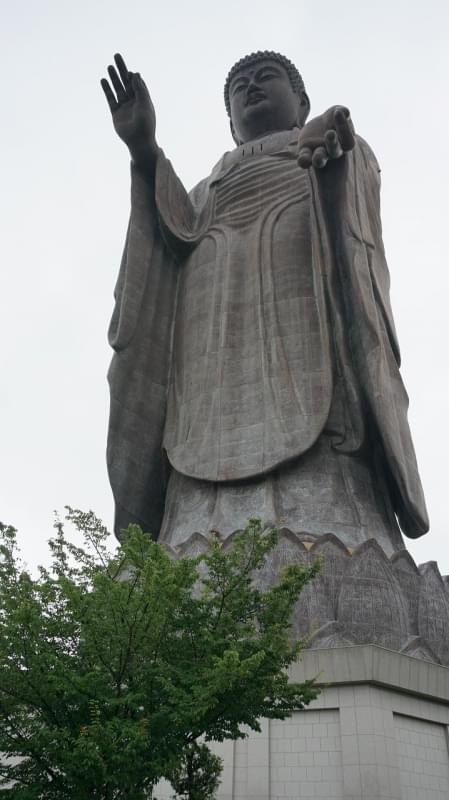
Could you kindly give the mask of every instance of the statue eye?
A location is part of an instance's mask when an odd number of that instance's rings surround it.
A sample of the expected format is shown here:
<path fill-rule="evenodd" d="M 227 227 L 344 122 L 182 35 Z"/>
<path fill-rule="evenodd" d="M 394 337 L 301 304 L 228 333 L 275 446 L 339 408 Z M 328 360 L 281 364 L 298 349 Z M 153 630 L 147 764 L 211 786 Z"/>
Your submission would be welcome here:
<path fill-rule="evenodd" d="M 242 82 L 235 84 L 232 89 L 232 94 L 234 94 L 241 91 L 245 89 L 248 83 Z"/>

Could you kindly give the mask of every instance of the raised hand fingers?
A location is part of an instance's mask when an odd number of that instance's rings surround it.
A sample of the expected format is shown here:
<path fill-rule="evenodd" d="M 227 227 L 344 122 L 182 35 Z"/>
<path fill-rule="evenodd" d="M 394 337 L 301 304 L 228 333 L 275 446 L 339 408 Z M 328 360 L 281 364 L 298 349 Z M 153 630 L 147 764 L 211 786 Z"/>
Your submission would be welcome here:
<path fill-rule="evenodd" d="M 114 54 L 114 59 L 121 79 L 126 90 L 128 94 L 133 92 L 131 83 L 132 79 L 132 73 L 128 71 L 128 69 L 123 58 L 120 53 Z"/>
<path fill-rule="evenodd" d="M 131 82 L 130 87 L 132 92 L 138 97 L 150 97 L 148 89 L 140 73 L 136 72 L 131 74 Z"/>
<path fill-rule="evenodd" d="M 118 103 L 116 98 L 107 80 L 103 78 L 101 81 L 101 85 L 107 100 L 111 113 L 113 113 L 118 107 Z"/>
<path fill-rule="evenodd" d="M 119 104 L 122 102 L 126 101 L 127 97 L 126 91 L 114 66 L 108 65 L 108 71 L 109 77 L 117 95 L 117 99 Z"/>
<path fill-rule="evenodd" d="M 354 130 L 349 111 L 347 108 L 341 106 L 336 109 L 334 113 L 334 123 L 340 144 L 343 151 L 349 151 L 353 149 L 355 145 L 355 141 Z"/>
<path fill-rule="evenodd" d="M 108 71 L 110 83 L 104 77 L 101 81 L 101 85 L 112 114 L 123 104 L 135 96 L 135 94 L 132 83 L 133 75 L 128 69 L 121 54 L 117 53 L 114 57 L 117 69 L 111 65 L 108 66 Z M 113 90 L 110 84 L 112 84 Z"/>

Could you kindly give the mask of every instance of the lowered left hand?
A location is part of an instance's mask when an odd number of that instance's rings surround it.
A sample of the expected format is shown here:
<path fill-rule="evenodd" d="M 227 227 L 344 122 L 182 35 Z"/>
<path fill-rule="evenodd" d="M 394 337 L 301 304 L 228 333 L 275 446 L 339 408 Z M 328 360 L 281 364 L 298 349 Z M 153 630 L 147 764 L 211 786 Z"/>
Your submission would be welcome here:
<path fill-rule="evenodd" d="M 333 106 L 323 114 L 313 119 L 305 125 L 300 134 L 298 160 L 300 166 L 307 169 L 312 166 L 321 170 L 330 160 L 340 158 L 344 153 L 353 149 L 355 144 L 355 133 L 349 110 L 343 106 Z"/>

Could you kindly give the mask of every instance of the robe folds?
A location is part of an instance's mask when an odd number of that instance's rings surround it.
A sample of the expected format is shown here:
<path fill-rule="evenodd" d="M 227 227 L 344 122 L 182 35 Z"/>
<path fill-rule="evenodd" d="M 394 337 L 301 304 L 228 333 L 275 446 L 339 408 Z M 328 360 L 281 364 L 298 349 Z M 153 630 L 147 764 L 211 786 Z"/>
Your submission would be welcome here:
<path fill-rule="evenodd" d="M 223 156 L 210 175 L 188 195 L 162 151 L 158 155 L 155 185 L 132 166 L 131 215 L 115 296 L 116 302 L 109 333 L 114 353 L 109 373 L 111 400 L 107 458 L 110 479 L 116 505 L 116 532 L 135 521 L 157 539 L 163 518 L 167 480 L 170 470 L 201 481 L 234 482 L 267 474 L 311 450 L 326 427 L 335 450 L 355 454 L 368 439 L 376 444 L 392 505 L 404 534 L 416 538 L 428 530 L 428 519 L 407 417 L 408 399 L 399 371 L 399 351 L 389 299 L 389 275 L 382 242 L 379 203 L 379 168 L 370 147 L 359 137 L 353 151 L 319 171 L 302 169 L 297 165 L 298 129 L 248 143 Z M 331 425 L 337 393 L 342 410 Z"/>

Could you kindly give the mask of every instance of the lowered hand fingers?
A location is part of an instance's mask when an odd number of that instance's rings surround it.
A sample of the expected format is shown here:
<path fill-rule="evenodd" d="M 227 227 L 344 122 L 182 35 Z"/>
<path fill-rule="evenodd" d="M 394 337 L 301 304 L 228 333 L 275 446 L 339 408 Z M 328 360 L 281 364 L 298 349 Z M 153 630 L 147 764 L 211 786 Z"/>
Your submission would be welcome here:
<path fill-rule="evenodd" d="M 301 147 L 299 151 L 298 158 L 298 163 L 302 168 L 307 169 L 312 165 L 312 155 L 313 155 L 311 147 Z"/>
<path fill-rule="evenodd" d="M 346 108 L 341 106 L 336 109 L 334 115 L 334 121 L 335 127 L 342 150 L 346 152 L 352 150 L 355 145 L 355 140 L 354 127 L 351 119 L 349 110 Z"/>
<path fill-rule="evenodd" d="M 325 138 L 325 145 L 327 153 L 330 159 L 335 159 L 340 157 L 343 153 L 343 149 L 340 143 L 339 138 L 336 131 L 332 129 L 326 131 Z"/>
<path fill-rule="evenodd" d="M 327 163 L 329 158 L 328 152 L 324 146 L 319 146 L 314 149 L 312 157 L 312 165 L 316 168 L 320 169 L 324 167 Z"/>

